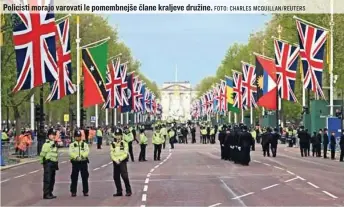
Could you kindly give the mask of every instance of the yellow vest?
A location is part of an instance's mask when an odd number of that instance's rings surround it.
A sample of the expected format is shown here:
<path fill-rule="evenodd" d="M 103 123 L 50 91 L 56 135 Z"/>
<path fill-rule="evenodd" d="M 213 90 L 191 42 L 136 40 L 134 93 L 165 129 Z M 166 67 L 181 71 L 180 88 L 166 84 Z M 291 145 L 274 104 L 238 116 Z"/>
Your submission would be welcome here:
<path fill-rule="evenodd" d="M 164 139 L 160 131 L 158 134 L 158 132 L 154 132 L 153 136 L 152 141 L 153 144 L 157 144 L 158 145 L 164 143 L 165 140 Z"/>
<path fill-rule="evenodd" d="M 69 152 L 70 160 L 83 161 L 87 160 L 89 153 L 89 149 L 88 144 L 82 141 L 78 142 L 77 140 L 69 145 Z M 80 157 L 80 160 L 77 160 L 77 157 Z"/>
<path fill-rule="evenodd" d="M 122 140 L 123 141 L 117 142 L 112 142 L 110 146 L 110 155 L 112 160 L 115 161 L 122 161 L 126 159 L 127 159 L 128 155 L 128 143 Z"/>
<path fill-rule="evenodd" d="M 58 160 L 58 149 L 54 141 L 49 140 L 45 140 L 47 141 L 43 144 L 42 149 L 40 155 L 40 161 L 43 165 L 43 163 L 45 160 L 48 161 L 57 162 Z"/>

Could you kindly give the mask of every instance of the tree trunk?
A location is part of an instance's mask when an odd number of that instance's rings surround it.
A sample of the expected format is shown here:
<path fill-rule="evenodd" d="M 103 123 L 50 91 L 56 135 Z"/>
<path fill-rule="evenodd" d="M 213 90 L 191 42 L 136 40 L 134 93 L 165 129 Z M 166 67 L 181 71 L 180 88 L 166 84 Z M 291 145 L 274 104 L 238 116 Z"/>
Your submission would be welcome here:
<path fill-rule="evenodd" d="M 22 122 L 19 110 L 19 107 L 15 105 L 11 108 L 13 108 L 14 116 L 14 118 L 16 122 L 15 127 L 16 131 L 16 135 L 19 135 L 21 132 L 22 125 L 21 121 Z"/>

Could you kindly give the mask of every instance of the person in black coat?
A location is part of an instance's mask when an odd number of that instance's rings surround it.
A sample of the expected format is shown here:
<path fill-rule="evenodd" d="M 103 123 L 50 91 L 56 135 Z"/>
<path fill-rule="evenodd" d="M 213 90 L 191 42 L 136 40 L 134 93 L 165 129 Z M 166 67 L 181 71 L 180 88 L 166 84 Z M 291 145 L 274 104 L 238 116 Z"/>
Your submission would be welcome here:
<path fill-rule="evenodd" d="M 323 141 L 323 149 L 324 157 L 326 160 L 327 156 L 327 152 L 329 141 L 328 132 L 327 128 L 324 128 Z"/>
<path fill-rule="evenodd" d="M 270 151 L 269 147 L 272 140 L 272 133 L 271 133 L 272 131 L 270 127 L 268 127 L 266 132 L 262 134 L 262 142 L 263 154 L 264 158 L 266 156 L 270 157 Z"/>
<path fill-rule="evenodd" d="M 220 143 L 221 155 L 221 159 L 226 160 L 225 152 L 226 150 L 225 145 L 226 131 L 226 127 L 225 125 L 221 128 L 223 129 L 219 132 L 218 139 Z"/>
<path fill-rule="evenodd" d="M 316 153 L 317 157 L 321 157 L 321 151 L 322 135 L 322 129 L 320 129 L 316 137 Z"/>
<path fill-rule="evenodd" d="M 334 160 L 335 158 L 336 142 L 335 132 L 333 131 L 332 131 L 330 139 L 330 143 L 331 155 L 331 159 Z"/>
<path fill-rule="evenodd" d="M 233 134 L 231 138 L 232 142 L 231 140 L 231 155 L 232 159 L 236 165 L 237 164 L 240 162 L 240 156 L 238 148 L 239 147 L 239 143 L 241 132 L 239 127 L 235 127 L 233 132 L 230 133 Z"/>
<path fill-rule="evenodd" d="M 341 151 L 340 154 L 340 160 L 338 161 L 343 162 L 344 160 L 344 131 L 343 134 L 341 136 L 340 142 L 339 143 Z"/>
<path fill-rule="evenodd" d="M 241 158 L 240 160 L 242 165 L 248 166 L 250 161 L 251 161 L 250 157 L 250 153 L 251 149 L 254 150 L 254 144 L 255 141 L 252 136 L 247 130 L 247 126 L 243 126 L 242 128 L 242 132 L 240 136 L 239 146 L 238 148 L 241 156 L 239 157 Z"/>
<path fill-rule="evenodd" d="M 313 157 L 316 156 L 316 142 L 317 136 L 316 132 L 313 132 L 313 136 L 311 137 L 312 151 L 312 155 Z"/>
<path fill-rule="evenodd" d="M 196 134 L 195 136 L 196 132 L 196 128 L 194 124 L 193 124 L 190 130 L 191 131 L 192 139 L 192 143 L 196 143 L 196 136 L 195 138 Z"/>
<path fill-rule="evenodd" d="M 274 132 L 272 135 L 271 146 L 272 156 L 275 157 L 276 157 L 277 153 L 277 151 L 278 139 L 279 141 L 281 137 L 280 132 L 279 134 L 277 127 L 276 129 L 275 127 Z"/>
<path fill-rule="evenodd" d="M 300 148 L 301 156 L 304 157 L 304 156 L 307 157 L 307 150 L 308 146 L 309 134 L 305 131 L 303 126 L 301 126 L 299 131 L 298 133 L 298 137 L 300 141 Z"/>

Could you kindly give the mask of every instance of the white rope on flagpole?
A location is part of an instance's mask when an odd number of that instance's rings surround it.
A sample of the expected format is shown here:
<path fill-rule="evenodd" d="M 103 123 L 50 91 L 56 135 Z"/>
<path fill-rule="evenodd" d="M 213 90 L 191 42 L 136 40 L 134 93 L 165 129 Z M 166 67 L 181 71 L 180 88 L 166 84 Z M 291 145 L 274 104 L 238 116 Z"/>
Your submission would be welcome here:
<path fill-rule="evenodd" d="M 81 73 L 80 62 L 80 40 L 81 42 L 80 35 L 80 25 L 79 16 L 77 16 L 77 33 L 76 46 L 77 58 L 77 85 L 76 83 L 77 91 L 77 126 L 79 129 L 80 125 L 80 82 L 81 76 L 80 71 Z"/>

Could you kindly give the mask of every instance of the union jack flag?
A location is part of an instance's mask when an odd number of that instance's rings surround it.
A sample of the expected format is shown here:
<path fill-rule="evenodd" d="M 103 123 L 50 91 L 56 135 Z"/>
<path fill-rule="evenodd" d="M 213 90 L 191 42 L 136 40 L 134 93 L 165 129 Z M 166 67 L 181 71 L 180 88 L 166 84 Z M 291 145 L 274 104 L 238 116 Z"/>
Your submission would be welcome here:
<path fill-rule="evenodd" d="M 48 97 L 47 101 L 59 100 L 65 96 L 72 94 L 76 91 L 76 87 L 71 80 L 71 60 L 70 37 L 70 28 L 69 19 L 66 19 L 60 23 L 56 25 L 57 29 L 56 41 L 61 44 L 57 47 L 57 56 L 58 76 L 58 80 L 53 83 L 51 92 Z"/>
<path fill-rule="evenodd" d="M 127 80 L 127 63 L 121 63 L 119 67 L 119 72 L 118 74 L 121 78 L 121 82 L 118 86 L 118 88 L 121 100 L 120 105 L 121 106 L 126 106 L 130 105 L 129 101 L 128 90 L 129 88 Z"/>
<path fill-rule="evenodd" d="M 257 106 L 256 101 L 257 91 L 257 87 L 255 86 L 256 76 L 255 70 L 255 66 L 244 62 L 242 62 L 243 78 L 242 82 L 243 92 L 243 105 L 244 105 L 249 108 L 252 107 L 256 108 Z"/>
<path fill-rule="evenodd" d="M 201 96 L 201 100 L 202 112 L 202 116 L 205 116 L 207 112 L 207 99 L 206 94 L 205 94 Z"/>
<path fill-rule="evenodd" d="M 275 62 L 277 73 L 277 81 L 279 96 L 283 99 L 294 102 L 297 102 L 297 99 L 294 93 L 295 84 L 296 76 L 296 71 L 298 63 L 299 48 L 298 46 L 294 46 L 279 40 L 274 40 L 275 56 Z"/>
<path fill-rule="evenodd" d="M 227 93 L 226 89 L 227 85 L 226 87 L 226 82 L 223 80 L 221 80 L 220 84 L 219 88 L 220 87 L 219 93 L 220 99 L 220 106 L 219 108 L 220 112 L 225 113 L 227 110 L 227 101 L 226 97 Z"/>
<path fill-rule="evenodd" d="M 139 94 L 140 96 L 140 91 L 141 89 L 139 85 L 140 83 L 138 75 L 137 77 L 136 75 L 133 79 L 132 84 L 132 88 L 131 86 L 132 90 L 131 92 L 132 98 L 132 109 L 136 112 L 137 112 L 141 109 L 138 108 L 140 107 L 139 104 L 140 103 L 138 99 Z"/>
<path fill-rule="evenodd" d="M 212 95 L 213 97 L 213 112 L 220 112 L 220 109 L 219 111 L 221 102 L 220 96 L 220 92 L 218 84 L 214 86 L 213 89 Z"/>
<path fill-rule="evenodd" d="M 211 114 L 213 111 L 213 101 L 214 99 L 212 91 L 209 90 L 206 94 L 207 106 L 207 114 Z"/>
<path fill-rule="evenodd" d="M 116 63 L 112 60 L 108 63 L 107 68 L 107 74 L 106 85 L 105 85 L 107 93 L 107 99 L 103 105 L 103 109 L 106 108 L 115 108 L 115 107 L 123 105 L 123 104 L 119 88 L 122 82 L 121 72 L 119 67 L 120 65 L 120 58 L 117 58 Z"/>
<path fill-rule="evenodd" d="M 140 111 L 142 112 L 144 108 L 143 107 L 142 102 L 144 93 L 143 95 L 142 90 L 142 88 L 144 84 L 143 81 L 138 80 L 137 82 L 136 89 L 137 93 L 136 98 L 136 108 L 137 112 Z"/>
<path fill-rule="evenodd" d="M 151 93 L 148 88 L 145 89 L 144 100 L 144 106 L 146 110 L 147 113 L 150 113 L 151 111 Z"/>
<path fill-rule="evenodd" d="M 234 97 L 233 98 L 234 102 L 233 107 L 240 109 L 245 109 L 244 105 L 243 104 L 243 97 L 242 80 L 242 74 L 236 71 L 233 71 L 233 93 Z"/>
<path fill-rule="evenodd" d="M 55 43 L 56 28 L 54 14 L 46 11 L 39 12 L 17 12 L 14 16 L 15 21 L 13 31 L 13 39 L 16 53 L 17 75 L 17 82 L 12 92 L 17 92 L 21 90 L 31 89 L 39 86 L 47 82 L 54 82 L 58 79 L 56 59 L 56 41 Z M 49 0 L 43 1 L 37 0 L 37 2 L 30 2 L 30 5 L 49 6 L 50 2 Z"/>
<path fill-rule="evenodd" d="M 310 89 L 318 95 L 325 98 L 324 94 L 322 90 L 322 82 L 323 60 L 326 40 L 329 32 L 322 29 L 313 27 L 298 20 L 296 22 L 298 33 L 300 48 L 300 54 L 302 62 L 303 68 L 304 84 L 303 82 L 304 88 Z"/>
<path fill-rule="evenodd" d="M 151 108 L 151 112 L 152 114 L 156 114 L 157 106 L 156 97 L 154 93 L 151 93 L 151 106 L 150 104 Z"/>

